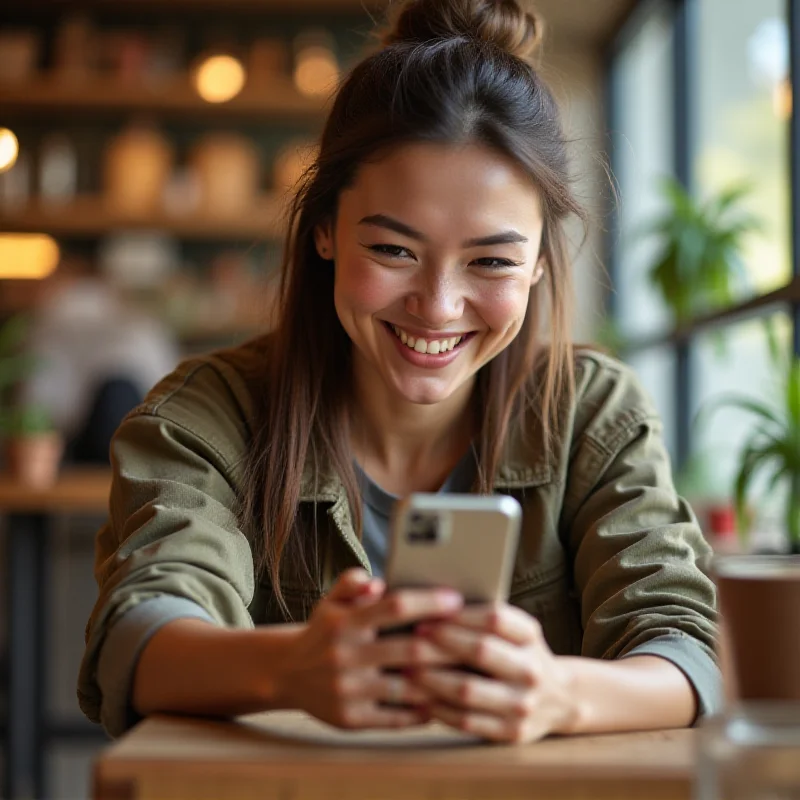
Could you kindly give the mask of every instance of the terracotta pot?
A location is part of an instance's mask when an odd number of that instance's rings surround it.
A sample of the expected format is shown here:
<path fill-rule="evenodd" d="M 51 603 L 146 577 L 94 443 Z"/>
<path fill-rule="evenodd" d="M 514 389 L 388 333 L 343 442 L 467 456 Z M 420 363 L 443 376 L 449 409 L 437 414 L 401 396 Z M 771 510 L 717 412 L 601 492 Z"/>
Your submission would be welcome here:
<path fill-rule="evenodd" d="M 52 485 L 57 479 L 64 448 L 63 440 L 59 433 L 51 432 L 10 439 L 6 443 L 6 461 L 10 474 L 22 484 L 36 488 L 46 488 Z"/>

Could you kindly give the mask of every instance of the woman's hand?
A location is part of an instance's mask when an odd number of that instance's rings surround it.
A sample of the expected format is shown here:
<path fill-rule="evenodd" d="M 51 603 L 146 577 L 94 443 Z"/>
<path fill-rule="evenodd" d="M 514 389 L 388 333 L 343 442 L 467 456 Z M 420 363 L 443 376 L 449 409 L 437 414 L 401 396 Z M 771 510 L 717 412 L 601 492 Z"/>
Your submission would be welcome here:
<path fill-rule="evenodd" d="M 301 709 L 330 724 L 346 728 L 393 728 L 415 725 L 427 721 L 428 692 L 412 684 L 402 671 L 452 663 L 438 645 L 411 634 L 378 638 L 381 630 L 429 619 L 444 619 L 458 612 L 464 604 L 460 595 L 448 590 L 405 590 L 386 595 L 383 581 L 372 579 L 362 570 L 350 570 L 343 575 L 332 590 L 317 606 L 307 624 L 299 628 L 296 639 L 287 649 L 281 667 L 277 693 L 279 706 Z"/>
<path fill-rule="evenodd" d="M 444 667 L 423 668 L 412 675 L 416 686 L 434 697 L 430 709 L 432 717 L 461 730 L 495 741 L 520 743 L 534 741 L 554 732 L 569 733 L 578 715 L 578 708 L 572 692 L 568 661 L 557 658 L 547 646 L 538 621 L 521 610 L 506 604 L 469 607 L 445 622 L 427 623 L 418 626 L 417 633 L 441 650 L 445 651 L 460 665 L 480 671 L 480 675 Z"/>

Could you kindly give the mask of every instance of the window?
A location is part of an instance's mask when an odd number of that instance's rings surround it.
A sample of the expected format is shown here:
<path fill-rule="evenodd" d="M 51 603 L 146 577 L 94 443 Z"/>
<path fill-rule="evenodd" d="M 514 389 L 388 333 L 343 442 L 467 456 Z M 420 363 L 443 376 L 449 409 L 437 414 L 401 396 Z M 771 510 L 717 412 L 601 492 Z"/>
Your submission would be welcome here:
<path fill-rule="evenodd" d="M 658 179 L 673 173 L 673 119 L 672 86 L 673 38 L 671 15 L 667 4 L 657 3 L 642 9 L 644 13 L 613 67 L 613 91 L 618 112 L 612 131 L 614 169 L 620 190 L 616 259 L 614 264 L 617 320 L 624 335 L 646 334 L 665 328 L 669 320 L 667 310 L 649 283 L 648 271 L 657 243 L 641 234 L 643 226 L 660 212 L 662 203 L 658 190 Z"/>
<path fill-rule="evenodd" d="M 736 393 L 777 406 L 783 402 L 779 369 L 774 362 L 765 328 L 768 322 L 784 362 L 789 354 L 800 355 L 800 275 L 793 274 L 791 224 L 793 203 L 791 175 L 800 153 L 790 148 L 789 131 L 793 112 L 789 71 L 791 42 L 800 48 L 800 30 L 790 34 L 789 4 L 781 0 L 676 0 L 669 3 L 640 0 L 614 46 L 609 79 L 611 91 L 611 162 L 622 196 L 615 229 L 611 235 L 614 293 L 610 305 L 625 343 L 623 356 L 637 372 L 664 420 L 665 436 L 681 490 L 695 499 L 731 499 L 741 448 L 758 422 L 754 416 L 726 406 L 709 416 L 707 410 L 725 394 Z M 644 221 L 657 217 L 661 208 L 656 179 L 667 174 L 689 183 L 693 195 L 700 201 L 740 183 L 751 186 L 742 208 L 762 219 L 764 230 L 747 236 L 741 253 L 750 284 L 732 306 L 676 330 L 647 276 L 657 242 L 637 235 Z M 758 498 L 759 517 L 774 518 L 780 497 Z M 781 289 L 781 299 L 766 298 L 760 305 L 757 298 Z"/>
<path fill-rule="evenodd" d="M 715 400 L 732 393 L 779 406 L 782 402 L 779 377 L 771 354 L 765 322 L 771 323 L 782 364 L 791 349 L 791 318 L 785 311 L 770 316 L 751 320 L 697 335 L 692 368 L 693 393 L 691 415 L 695 423 L 692 436 L 693 454 L 703 476 L 703 493 L 721 498 L 729 494 L 738 468 L 738 455 L 755 424 L 754 416 L 738 409 L 722 407 L 718 411 L 707 413 Z"/>
<path fill-rule="evenodd" d="M 697 193 L 702 197 L 741 182 L 751 185 L 752 192 L 743 205 L 763 219 L 765 227 L 763 233 L 751 235 L 744 249 L 744 257 L 753 291 L 761 295 L 787 283 L 791 273 L 788 123 L 791 115 L 791 88 L 789 82 L 789 38 L 785 0 L 699 0 L 694 111 L 697 122 L 697 144 L 693 167 Z"/>
<path fill-rule="evenodd" d="M 663 421 L 665 442 L 674 463 L 676 459 L 676 438 L 675 433 L 677 428 L 675 395 L 672 389 L 676 367 L 674 347 L 666 346 L 656 346 L 630 355 L 627 360 L 636 372 L 643 386 L 653 401 Z"/>

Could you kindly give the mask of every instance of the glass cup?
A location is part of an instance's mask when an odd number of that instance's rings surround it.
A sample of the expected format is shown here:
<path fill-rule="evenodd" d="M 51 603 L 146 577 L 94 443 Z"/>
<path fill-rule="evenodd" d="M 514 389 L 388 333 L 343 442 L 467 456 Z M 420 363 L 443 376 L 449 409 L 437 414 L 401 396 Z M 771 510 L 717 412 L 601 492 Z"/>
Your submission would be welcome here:
<path fill-rule="evenodd" d="M 695 800 L 800 800 L 800 703 L 784 702 L 755 702 L 741 704 L 718 716 L 712 717 L 701 724 L 698 737 L 697 767 L 695 789 Z"/>
<path fill-rule="evenodd" d="M 720 647 L 728 699 L 735 702 L 786 701 L 800 704 L 800 556 L 725 556 L 714 558 L 712 567 L 718 590 L 722 624 Z"/>

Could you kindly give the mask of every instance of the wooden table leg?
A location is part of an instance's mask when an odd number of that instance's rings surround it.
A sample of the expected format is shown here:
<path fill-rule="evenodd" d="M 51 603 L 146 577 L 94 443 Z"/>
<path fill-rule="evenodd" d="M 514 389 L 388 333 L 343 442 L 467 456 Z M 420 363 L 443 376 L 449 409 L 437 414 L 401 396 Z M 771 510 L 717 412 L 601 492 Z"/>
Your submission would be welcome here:
<path fill-rule="evenodd" d="M 45 674 L 45 613 L 47 597 L 46 558 L 47 518 L 43 515 L 10 515 L 8 522 L 7 540 L 8 668 L 6 689 L 8 706 L 5 751 L 4 797 L 10 800 L 25 800 L 44 797 L 44 718 L 46 685 Z"/>

